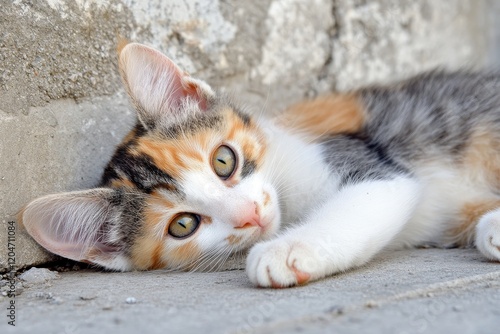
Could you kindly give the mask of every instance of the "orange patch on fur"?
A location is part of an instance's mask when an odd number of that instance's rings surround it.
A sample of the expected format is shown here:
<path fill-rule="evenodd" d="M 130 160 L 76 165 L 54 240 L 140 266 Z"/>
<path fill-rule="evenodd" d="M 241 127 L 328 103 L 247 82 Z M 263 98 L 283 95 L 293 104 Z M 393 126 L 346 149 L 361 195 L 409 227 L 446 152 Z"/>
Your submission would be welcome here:
<path fill-rule="evenodd" d="M 262 148 L 255 140 L 244 139 L 241 144 L 243 152 L 246 157 L 250 157 L 255 159 L 258 158 L 261 152 L 260 152 Z"/>
<path fill-rule="evenodd" d="M 464 155 L 463 162 L 467 170 L 473 171 L 475 178 L 481 179 L 479 181 L 487 182 L 497 189 L 500 189 L 500 135 L 495 133 L 487 128 L 479 128 L 471 137 L 468 146 Z"/>
<path fill-rule="evenodd" d="M 332 95 L 321 96 L 312 100 L 304 101 L 291 106 L 284 113 L 278 117 L 280 123 L 289 128 L 301 131 L 317 136 L 329 134 L 354 133 L 359 131 L 363 126 L 367 116 L 363 108 L 356 95 L 352 94 L 343 95 L 337 94 L 330 94 Z"/>
<path fill-rule="evenodd" d="M 124 187 L 129 188 L 135 188 L 135 185 L 129 180 L 125 178 L 120 178 L 122 179 L 113 179 L 110 185 L 110 187 L 115 188 L 120 188 Z"/>
<path fill-rule="evenodd" d="M 168 200 L 162 195 L 158 189 L 156 189 L 151 192 L 150 199 L 148 200 L 148 204 L 157 205 L 161 205 L 169 209 L 174 207 L 174 204 Z M 165 186 L 167 190 L 171 190 L 170 187 Z M 158 188 L 162 188 L 164 187 L 160 187 Z"/>
<path fill-rule="evenodd" d="M 182 170 L 190 169 L 194 169 L 198 166 L 203 166 L 204 162 L 204 156 L 191 144 L 194 142 L 201 143 L 201 147 L 206 146 L 209 141 L 209 134 L 204 132 L 194 134 L 192 138 L 187 138 L 173 141 L 163 140 L 149 137 L 139 138 L 136 150 L 132 153 L 137 155 L 142 154 L 149 156 L 157 167 L 176 179 L 180 179 L 180 174 Z"/>
<path fill-rule="evenodd" d="M 170 145 L 164 142 L 147 137 L 138 140 L 137 150 L 136 154 L 144 154 L 150 157 L 153 161 L 156 166 L 161 169 L 169 173 L 173 178 L 178 178 L 179 174 L 179 169 L 185 167 L 177 156 L 176 152 L 169 147 Z"/>
<path fill-rule="evenodd" d="M 164 268 L 166 265 L 164 261 L 162 259 L 163 248 L 164 248 L 162 243 L 158 243 L 152 254 L 152 263 L 149 269 L 157 269 Z"/>
<path fill-rule="evenodd" d="M 264 191 L 264 198 L 263 205 L 266 206 L 268 205 L 271 199 L 270 194 L 268 192 Z"/>
<path fill-rule="evenodd" d="M 231 235 L 226 238 L 226 239 L 229 245 L 236 245 L 240 243 L 243 238 L 244 237 L 240 236 Z"/>
<path fill-rule="evenodd" d="M 173 266 L 179 265 L 192 264 L 200 257 L 201 251 L 195 242 L 191 240 L 184 243 L 181 246 L 173 248 L 169 251 L 168 256 L 169 262 L 171 262 Z"/>
<path fill-rule="evenodd" d="M 149 210 L 145 210 L 144 217 L 144 223 L 147 228 L 153 228 L 159 224 L 161 224 L 165 218 L 165 214 L 163 212 L 159 211 Z"/>
<path fill-rule="evenodd" d="M 163 233 L 159 235 L 155 228 L 160 224 L 165 224 L 165 212 L 160 208 L 170 208 L 174 206 L 156 191 L 154 191 L 148 199 L 144 213 L 144 217 L 141 236 L 137 238 L 131 250 L 134 267 L 141 270 L 150 269 L 156 269 L 163 268 L 167 265 L 163 259 L 164 242 Z"/>
<path fill-rule="evenodd" d="M 488 212 L 496 209 L 500 207 L 500 200 L 494 199 L 490 200 L 486 200 L 481 202 L 467 203 L 461 207 L 459 219 L 459 224 L 449 230 L 448 235 L 449 239 L 454 243 L 463 247 L 472 245 L 475 233 L 475 227 L 482 216 Z"/>
<path fill-rule="evenodd" d="M 159 231 L 156 227 L 160 225 L 165 228 L 160 229 L 163 231 L 166 228 L 168 228 L 168 223 L 167 219 L 172 219 L 166 216 L 166 210 L 174 207 L 173 203 L 169 201 L 160 194 L 159 194 L 158 190 L 154 190 L 149 198 L 148 198 L 144 212 L 144 224 L 145 228 L 152 236 L 156 236 L 156 238 L 161 238 L 167 233 L 163 232 L 158 236 Z"/>
<path fill-rule="evenodd" d="M 163 241 L 155 239 L 149 235 L 144 235 L 146 236 L 139 237 L 135 242 L 131 252 L 132 254 L 131 258 L 135 268 L 139 270 L 153 269 L 157 269 L 166 267 L 166 262 L 162 259 L 163 251 Z"/>
<path fill-rule="evenodd" d="M 497 190 L 500 190 L 500 154 L 498 150 L 500 146 L 500 136 L 486 126 L 476 128 L 475 132 L 470 136 L 468 144 L 461 158 L 462 168 L 465 172 L 465 177 L 475 183 L 485 185 Z M 453 242 L 461 246 L 467 246 L 472 244 L 477 223 L 481 216 L 490 211 L 500 207 L 500 199 L 491 199 L 466 204 L 461 208 L 458 223 L 448 231 L 447 237 Z"/>
<path fill-rule="evenodd" d="M 231 109 L 227 109 L 222 111 L 224 114 L 228 126 L 226 136 L 227 140 L 239 143 L 246 159 L 248 159 L 256 163 L 257 168 L 262 165 L 266 149 L 265 136 L 261 129 L 252 122 L 245 124 L 243 120 Z"/>

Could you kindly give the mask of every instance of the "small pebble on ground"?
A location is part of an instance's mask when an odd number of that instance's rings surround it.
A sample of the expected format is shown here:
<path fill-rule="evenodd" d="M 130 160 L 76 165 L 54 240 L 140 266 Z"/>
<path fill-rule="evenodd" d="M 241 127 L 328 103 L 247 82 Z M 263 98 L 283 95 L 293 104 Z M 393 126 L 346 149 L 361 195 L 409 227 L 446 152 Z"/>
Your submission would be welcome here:
<path fill-rule="evenodd" d="M 19 276 L 20 279 L 25 282 L 31 284 L 35 284 L 44 283 L 59 278 L 59 276 L 58 272 L 49 270 L 50 269 L 43 268 L 39 268 L 33 267 L 25 272 Z"/>

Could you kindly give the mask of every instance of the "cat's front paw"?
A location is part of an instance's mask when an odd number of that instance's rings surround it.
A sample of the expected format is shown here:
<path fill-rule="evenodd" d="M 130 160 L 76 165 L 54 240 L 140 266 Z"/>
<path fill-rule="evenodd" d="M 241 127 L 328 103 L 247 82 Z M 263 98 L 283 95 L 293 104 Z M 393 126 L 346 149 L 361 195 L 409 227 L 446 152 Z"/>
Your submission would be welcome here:
<path fill-rule="evenodd" d="M 250 280 L 254 284 L 261 287 L 266 287 L 281 288 L 304 284 L 308 282 L 325 276 L 322 268 L 322 262 L 315 247 L 299 241 L 293 241 L 281 239 L 277 239 L 266 242 L 260 243 L 254 246 L 248 254 L 246 270 Z"/>

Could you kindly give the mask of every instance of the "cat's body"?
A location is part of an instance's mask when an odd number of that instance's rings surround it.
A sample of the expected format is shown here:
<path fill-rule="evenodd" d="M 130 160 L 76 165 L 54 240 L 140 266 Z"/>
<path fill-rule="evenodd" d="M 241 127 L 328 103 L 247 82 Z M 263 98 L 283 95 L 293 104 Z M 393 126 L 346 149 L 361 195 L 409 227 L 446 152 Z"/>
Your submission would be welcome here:
<path fill-rule="evenodd" d="M 202 269 L 217 267 L 230 253 L 250 247 L 246 271 L 254 285 L 279 287 L 300 284 L 364 264 L 382 249 L 432 243 L 447 246 L 477 246 L 484 255 L 500 261 L 500 74 L 430 72 L 393 86 L 367 88 L 344 95 L 330 95 L 295 105 L 275 120 L 256 118 L 246 114 L 231 102 L 215 93 L 204 83 L 189 77 L 159 52 L 137 44 L 130 44 L 121 52 L 120 67 L 127 89 L 138 112 L 139 122 L 119 147 L 105 171 L 101 187 L 93 190 L 45 196 L 28 204 L 21 217 L 29 233 L 42 245 L 53 252 L 76 260 L 87 261 L 118 270 L 163 268 Z"/>

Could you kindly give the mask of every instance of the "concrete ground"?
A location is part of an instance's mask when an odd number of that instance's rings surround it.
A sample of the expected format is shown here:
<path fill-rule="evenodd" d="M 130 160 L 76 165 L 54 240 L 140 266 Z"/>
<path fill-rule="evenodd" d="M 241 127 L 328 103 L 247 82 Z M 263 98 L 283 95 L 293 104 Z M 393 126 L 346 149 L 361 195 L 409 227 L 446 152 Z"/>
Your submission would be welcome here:
<path fill-rule="evenodd" d="M 474 249 L 417 249 L 391 252 L 381 256 L 365 267 L 297 288 L 276 290 L 253 288 L 242 269 L 208 273 L 171 273 L 163 271 L 112 273 L 89 269 L 59 273 L 59 278 L 36 284 L 25 283 L 22 293 L 16 297 L 16 327 L 8 326 L 5 314 L 1 316 L 0 333 L 253 333 L 412 333 L 500 333 L 500 263 L 488 262 Z M 0 297 L 0 309 L 7 315 L 8 297 Z"/>

